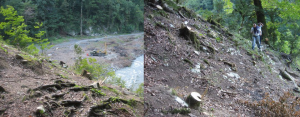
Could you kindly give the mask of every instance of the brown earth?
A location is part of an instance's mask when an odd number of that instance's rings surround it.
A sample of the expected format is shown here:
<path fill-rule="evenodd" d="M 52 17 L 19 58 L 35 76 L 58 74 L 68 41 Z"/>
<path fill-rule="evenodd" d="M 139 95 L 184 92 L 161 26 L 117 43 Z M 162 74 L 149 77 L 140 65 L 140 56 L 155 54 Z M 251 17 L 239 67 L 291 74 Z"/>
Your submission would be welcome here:
<path fill-rule="evenodd" d="M 100 81 L 93 81 L 77 75 L 73 71 L 62 68 L 56 63 L 51 63 L 44 57 L 32 57 L 24 52 L 16 50 L 16 49 L 6 45 L 2 44 L 0 46 L 1 46 L 7 49 L 9 53 L 7 53 L 0 49 L 0 117 L 26 117 L 41 116 L 50 117 L 73 116 L 89 116 L 93 117 L 98 116 L 114 116 L 118 117 L 139 116 L 143 116 L 143 100 L 131 93 L 126 89 L 125 89 L 107 84 L 103 84 L 99 87 L 90 85 L 96 82 L 102 82 Z M 38 111 L 39 106 L 43 106 L 45 111 Z"/>
<path fill-rule="evenodd" d="M 295 99 L 300 94 L 292 90 L 299 87 L 295 86 L 299 79 L 299 72 L 293 70 L 285 65 L 285 60 L 279 57 L 279 53 L 267 48 L 267 45 L 263 45 L 264 47 L 263 52 L 251 51 L 251 42 L 247 39 L 232 34 L 214 22 L 210 23 L 197 16 L 193 17 L 185 14 L 193 14 L 191 12 L 182 7 L 177 7 L 179 10 L 169 4 L 151 1 L 145 4 L 144 30 L 145 34 L 145 89 L 144 93 L 145 101 L 145 116 L 153 117 L 164 116 L 170 117 L 179 116 L 186 116 L 195 117 L 206 116 L 229 117 L 261 116 L 258 111 L 244 103 L 253 103 L 261 101 L 268 93 L 270 98 L 274 100 L 274 102 L 278 102 L 280 96 L 284 96 L 284 92 L 288 92 L 292 93 L 291 99 Z M 202 94 L 202 103 L 198 109 L 187 108 L 175 100 L 175 96 L 185 100 L 190 92 L 197 92 Z M 294 80 L 290 81 L 283 79 L 279 69 L 285 70 L 295 73 Z M 191 28 L 190 32 L 195 32 L 195 41 L 192 34 L 180 34 L 180 30 L 187 26 Z M 183 110 L 190 110 L 191 112 L 184 113 Z M 199 72 L 192 70 L 198 67 Z M 204 93 L 207 88 L 207 94 Z M 162 6 L 161 9 L 157 5 Z"/>
<path fill-rule="evenodd" d="M 49 56 L 52 60 L 63 61 L 69 66 L 75 65 L 74 64 L 77 57 L 74 51 L 74 45 L 77 44 L 82 48 L 83 52 L 82 57 L 85 58 L 91 57 L 96 59 L 99 64 L 107 64 L 114 68 L 118 69 L 121 68 L 125 67 L 129 67 L 134 59 L 142 55 L 143 53 L 144 46 L 143 39 L 143 33 L 136 33 L 134 34 L 121 35 L 113 36 L 109 36 L 98 38 L 92 39 L 80 40 L 70 39 L 69 42 L 65 42 L 60 44 L 55 45 L 50 49 L 46 51 L 46 55 L 50 55 Z M 91 51 L 95 50 L 97 51 L 104 52 L 105 50 L 105 42 L 107 46 L 107 55 L 105 56 L 92 56 L 88 55 Z"/>

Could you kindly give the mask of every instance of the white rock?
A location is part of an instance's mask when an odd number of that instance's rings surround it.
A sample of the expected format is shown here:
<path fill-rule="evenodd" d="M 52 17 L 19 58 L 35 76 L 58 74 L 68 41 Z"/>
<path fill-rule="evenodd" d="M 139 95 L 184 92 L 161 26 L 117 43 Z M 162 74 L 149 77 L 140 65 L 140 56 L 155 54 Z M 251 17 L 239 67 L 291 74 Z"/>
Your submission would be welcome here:
<path fill-rule="evenodd" d="M 157 8 L 161 10 L 163 9 L 160 5 L 156 5 Z"/>
<path fill-rule="evenodd" d="M 188 21 L 185 21 L 184 24 L 188 24 Z"/>
<path fill-rule="evenodd" d="M 200 55 L 200 52 L 198 51 L 194 51 L 195 54 Z"/>
<path fill-rule="evenodd" d="M 180 98 L 176 96 L 175 99 L 177 102 L 181 104 L 181 106 L 188 107 L 188 104 Z"/>
<path fill-rule="evenodd" d="M 231 73 L 227 73 L 227 76 L 234 78 L 235 78 L 239 79 L 240 77 L 237 73 L 229 72 Z"/>
<path fill-rule="evenodd" d="M 41 113 L 45 113 L 45 107 L 44 109 L 43 105 L 41 105 L 37 107 L 37 112 Z"/>
<path fill-rule="evenodd" d="M 201 64 L 199 63 L 194 67 L 196 68 L 191 69 L 191 72 L 196 73 L 200 73 L 201 72 L 200 69 Z"/>
<path fill-rule="evenodd" d="M 171 28 L 175 28 L 175 26 L 171 24 L 170 25 Z"/>

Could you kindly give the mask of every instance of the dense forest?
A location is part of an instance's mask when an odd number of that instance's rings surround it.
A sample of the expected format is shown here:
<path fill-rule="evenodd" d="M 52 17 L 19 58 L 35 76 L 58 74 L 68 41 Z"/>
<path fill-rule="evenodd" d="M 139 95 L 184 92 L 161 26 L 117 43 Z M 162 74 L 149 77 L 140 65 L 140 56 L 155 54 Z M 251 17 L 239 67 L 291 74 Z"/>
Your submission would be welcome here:
<path fill-rule="evenodd" d="M 1 0 L 0 3 L 3 8 L 7 8 L 9 4 L 11 6 L 16 10 L 18 15 L 23 16 L 25 25 L 27 25 L 26 30 L 30 30 L 29 36 L 33 36 L 40 31 L 45 31 L 44 36 L 47 38 L 59 35 L 68 35 L 72 36 L 79 35 L 95 35 L 99 34 L 122 33 L 130 33 L 134 32 L 143 31 L 143 11 L 144 5 L 142 0 Z M 39 29 L 33 27 L 38 24 L 36 23 L 43 24 Z M 0 14 L 0 22 L 4 22 L 4 16 Z M 6 35 L 2 32 L 0 35 Z"/>
<path fill-rule="evenodd" d="M 300 0 L 185 0 L 182 4 L 193 10 L 200 15 L 208 20 L 213 20 L 219 23 L 223 26 L 230 30 L 231 32 L 235 32 L 247 38 L 251 39 L 250 30 L 254 22 L 255 23 L 263 22 L 264 26 L 262 29 L 263 35 L 262 43 L 266 43 L 275 50 L 288 54 L 292 58 L 292 62 L 300 65 L 300 50 L 299 52 L 300 44 Z"/>

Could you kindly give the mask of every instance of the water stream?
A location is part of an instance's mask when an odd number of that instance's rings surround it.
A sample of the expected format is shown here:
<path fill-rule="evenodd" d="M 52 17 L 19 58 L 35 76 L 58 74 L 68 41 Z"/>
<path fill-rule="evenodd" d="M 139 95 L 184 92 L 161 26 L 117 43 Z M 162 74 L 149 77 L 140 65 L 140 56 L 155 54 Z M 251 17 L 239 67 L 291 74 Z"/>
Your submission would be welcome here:
<path fill-rule="evenodd" d="M 125 84 L 128 89 L 132 89 L 134 91 L 138 88 L 141 83 L 144 83 L 144 55 L 141 56 L 135 59 L 130 67 L 127 67 L 116 71 L 116 75 L 126 82 L 126 84 Z"/>

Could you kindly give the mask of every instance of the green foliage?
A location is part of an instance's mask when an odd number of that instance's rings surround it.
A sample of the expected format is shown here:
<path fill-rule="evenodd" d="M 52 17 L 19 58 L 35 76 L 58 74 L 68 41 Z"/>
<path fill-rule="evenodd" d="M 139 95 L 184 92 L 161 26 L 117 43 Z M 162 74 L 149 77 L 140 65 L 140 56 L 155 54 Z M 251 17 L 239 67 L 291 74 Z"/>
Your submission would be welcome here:
<path fill-rule="evenodd" d="M 41 51 L 42 49 L 42 54 L 44 54 L 44 50 L 47 49 L 49 49 L 54 46 L 49 46 L 50 42 L 48 42 L 48 39 L 42 39 L 43 35 L 47 32 L 43 31 L 39 31 L 39 33 L 35 34 L 36 38 L 34 41 L 39 44 Z M 38 25 L 34 26 L 34 28 L 41 28 L 43 25 L 43 23 L 37 23 L 39 22 L 35 23 Z"/>
<path fill-rule="evenodd" d="M 99 96 L 106 96 L 106 94 L 102 92 L 100 92 L 102 91 L 94 88 L 92 89 L 90 89 L 90 91 Z"/>
<path fill-rule="evenodd" d="M 133 99 L 131 99 L 127 101 L 127 103 L 130 107 L 131 105 L 132 107 L 137 105 L 137 101 Z"/>
<path fill-rule="evenodd" d="M 74 46 L 74 50 L 76 54 L 76 55 L 80 55 L 83 54 L 82 48 L 78 45 L 76 43 Z"/>
<path fill-rule="evenodd" d="M 29 53 L 30 54 L 34 55 L 38 55 L 39 51 L 38 47 L 37 49 L 36 46 L 33 44 L 30 45 L 25 48 L 25 51 Z"/>
<path fill-rule="evenodd" d="M 219 42 L 221 41 L 221 38 L 220 37 L 216 37 L 216 41 Z"/>
<path fill-rule="evenodd" d="M 138 90 L 137 88 L 135 92 L 138 96 L 143 97 L 144 95 L 144 83 L 141 83 L 138 88 Z"/>
<path fill-rule="evenodd" d="M 173 95 L 177 95 L 177 91 L 176 90 L 172 88 L 171 91 L 172 96 Z"/>
<path fill-rule="evenodd" d="M 83 70 L 88 70 L 86 71 L 90 72 L 92 77 L 98 79 L 98 78 L 103 79 L 106 77 L 115 77 L 115 72 L 112 70 L 108 69 L 108 67 L 102 64 L 102 65 L 99 64 L 95 58 L 85 58 L 81 60 L 80 60 L 75 69 L 77 72 L 78 73 L 80 74 Z"/>
<path fill-rule="evenodd" d="M 228 14 L 232 13 L 233 9 L 233 3 L 229 0 L 221 0 L 224 1 L 224 9 L 227 14 Z"/>
<path fill-rule="evenodd" d="M 37 0 L 6 0 L 1 2 L 6 5 L 11 5 L 18 11 L 19 15 L 22 15 L 25 20 L 25 24 L 30 26 L 26 28 L 31 31 L 29 36 L 33 37 L 39 30 L 34 29 L 35 22 L 43 22 L 44 26 L 41 30 L 45 31 L 45 37 L 55 36 L 59 34 L 65 35 L 73 31 L 75 35 L 79 35 L 81 26 L 80 23 L 82 19 L 82 28 L 84 34 L 93 33 L 130 33 L 136 31 L 143 31 L 143 16 L 144 2 L 140 0 L 129 1 L 127 0 L 111 0 L 107 1 L 91 0 L 55 0 L 51 1 Z M 82 12 L 82 18 L 81 17 L 81 10 Z"/>
<path fill-rule="evenodd" d="M 33 38 L 32 37 L 28 37 L 27 35 L 29 32 L 30 31 L 23 29 L 27 27 L 28 26 L 24 24 L 24 21 L 23 16 L 18 16 L 17 11 L 11 6 L 7 6 L 7 8 L 1 7 L 0 14 L 2 14 L 5 18 L 5 22 L 1 22 L 0 25 L 0 29 L 5 31 L 3 32 L 8 36 L 9 40 L 7 40 L 10 44 L 18 46 L 22 48 L 28 47 L 27 46 L 28 44 L 32 42 Z"/>

